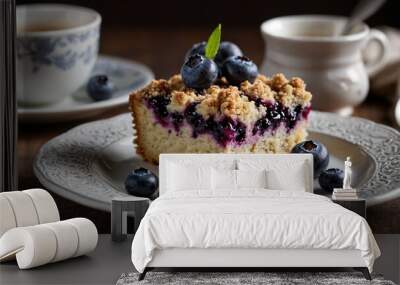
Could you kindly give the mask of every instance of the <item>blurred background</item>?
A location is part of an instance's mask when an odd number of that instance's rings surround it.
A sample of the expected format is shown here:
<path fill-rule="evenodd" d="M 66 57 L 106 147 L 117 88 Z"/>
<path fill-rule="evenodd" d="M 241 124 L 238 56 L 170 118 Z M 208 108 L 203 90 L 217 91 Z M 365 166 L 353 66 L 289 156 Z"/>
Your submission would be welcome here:
<path fill-rule="evenodd" d="M 358 0 L 342 0 L 331 3 L 325 3 L 315 0 L 293 1 L 288 0 L 274 1 L 251 0 L 247 1 L 231 1 L 227 0 L 217 1 L 206 0 L 195 4 L 175 0 L 165 1 L 80 0 L 48 1 L 17 1 L 17 4 L 46 3 L 62 3 L 78 5 L 93 8 L 101 14 L 102 18 L 100 46 L 100 53 L 133 59 L 143 63 L 150 67 L 155 74 L 155 78 L 166 78 L 178 72 L 181 66 L 184 54 L 194 43 L 206 40 L 210 32 L 218 23 L 222 23 L 223 39 L 234 42 L 239 45 L 247 56 L 260 65 L 263 59 L 264 51 L 264 43 L 260 33 L 260 24 L 267 19 L 286 15 L 317 14 L 349 16 L 351 12 L 357 4 Z M 388 0 L 380 10 L 365 22 L 371 27 L 381 27 L 386 26 L 400 28 L 399 1 L 393 0 Z M 355 115 L 362 116 L 394 126 L 393 115 L 383 111 L 391 107 L 394 103 L 369 96 L 369 100 L 374 102 L 375 109 L 366 109 L 361 106 L 356 110 Z"/>
<path fill-rule="evenodd" d="M 326 1 L 313 0 L 297 1 L 286 0 L 272 1 L 258 0 L 236 1 L 226 0 L 180 1 L 176 0 L 160 1 L 84 0 L 43 1 L 39 3 L 65 3 L 93 8 L 102 15 L 103 21 L 101 26 L 100 53 L 135 60 L 148 66 L 154 73 L 156 78 L 167 78 L 179 72 L 185 53 L 194 43 L 206 40 L 210 32 L 218 23 L 222 23 L 222 39 L 234 42 L 240 46 L 246 55 L 259 65 L 263 61 L 264 43 L 260 33 L 260 24 L 267 19 L 285 15 L 308 14 L 349 15 L 358 1 L 354 0 Z M 24 123 L 19 125 L 18 157 L 19 171 L 19 188 L 23 189 L 41 186 L 32 171 L 32 165 L 35 155 L 42 145 L 50 139 L 83 122 L 81 121 L 45 125 Z M 372 88 L 365 102 L 355 108 L 354 115 L 363 117 L 398 128 L 393 118 L 393 107 L 397 83 L 392 81 L 384 86 L 385 92 Z M 368 215 L 374 218 L 369 221 L 375 233 L 400 232 L 400 223 L 395 223 L 396 219 L 387 220 L 388 216 L 399 216 L 400 199 L 369 208 Z M 79 216 L 86 217 L 94 221 L 101 232 L 110 232 L 110 214 L 82 206 L 57 196 L 62 219 Z M 381 10 L 366 21 L 372 27 L 385 27 L 400 28 L 399 0 L 388 0 Z M 95 119 L 105 118 L 128 111 L 127 106 L 122 106 L 97 116 Z M 35 3 L 39 1 L 17 1 L 17 5 Z M 395 35 L 397 30 L 391 30 Z"/>
<path fill-rule="evenodd" d="M 16 4 L 39 3 L 66 3 L 89 7 L 97 10 L 103 16 L 104 28 L 115 26 L 141 26 L 185 28 L 194 26 L 205 27 L 213 26 L 217 23 L 222 23 L 227 26 L 253 27 L 258 28 L 260 23 L 269 18 L 287 15 L 306 14 L 349 15 L 357 3 L 357 0 L 338 0 L 333 3 L 323 2 L 316 0 L 306 0 L 300 1 L 282 0 L 278 1 L 264 0 L 233 1 L 227 0 L 211 1 L 205 0 L 195 3 L 184 3 L 178 0 L 160 1 L 84 0 L 44 1 L 18 0 Z M 372 26 L 379 25 L 399 26 L 398 7 L 398 0 L 388 0 L 380 10 L 366 22 Z"/>

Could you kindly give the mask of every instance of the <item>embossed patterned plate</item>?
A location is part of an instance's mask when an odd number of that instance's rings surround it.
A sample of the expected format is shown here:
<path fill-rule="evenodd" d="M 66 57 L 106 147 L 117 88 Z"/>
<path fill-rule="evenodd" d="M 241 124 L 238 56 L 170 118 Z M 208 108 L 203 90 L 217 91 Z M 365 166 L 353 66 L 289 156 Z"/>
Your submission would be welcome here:
<path fill-rule="evenodd" d="M 94 122 L 81 125 L 53 139 L 43 146 L 37 156 L 34 165 L 34 172 L 44 186 L 55 193 L 82 204 L 99 209 L 109 211 L 112 197 L 127 196 L 123 186 L 125 178 L 129 171 L 142 165 L 158 173 L 158 167 L 145 162 L 136 154 L 132 142 L 134 134 L 131 125 L 131 118 L 129 114 L 124 114 L 113 118 Z M 343 162 L 346 156 L 351 156 L 353 162 L 354 186 L 362 190 L 362 197 L 366 198 L 369 206 L 387 201 L 400 196 L 400 133 L 393 129 L 364 119 L 342 117 L 332 114 L 313 111 L 311 114 L 310 137 L 318 140 L 325 144 L 331 153 L 330 167 L 336 167 L 343 168 Z M 315 191 L 322 192 L 315 184 Z"/>
<path fill-rule="evenodd" d="M 38 107 L 18 107 L 18 117 L 19 121 L 32 123 L 33 122 L 38 122 L 42 123 L 51 122 L 71 121 L 75 120 L 86 119 L 100 114 L 115 107 L 123 105 L 127 105 L 129 95 L 132 91 L 140 89 L 146 85 L 155 77 L 149 68 L 136 62 L 120 58 L 107 56 L 99 56 L 91 75 L 100 74 L 105 74 L 109 76 L 116 86 L 116 90 L 111 98 L 107 100 L 95 102 L 88 96 L 84 86 L 73 94 L 61 102 L 53 105 Z"/>

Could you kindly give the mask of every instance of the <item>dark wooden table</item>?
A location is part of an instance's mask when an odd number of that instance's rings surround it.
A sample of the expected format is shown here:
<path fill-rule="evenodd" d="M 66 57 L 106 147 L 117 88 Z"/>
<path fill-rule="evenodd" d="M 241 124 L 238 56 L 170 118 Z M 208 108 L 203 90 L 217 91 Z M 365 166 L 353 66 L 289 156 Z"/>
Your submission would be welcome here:
<path fill-rule="evenodd" d="M 166 78 L 179 71 L 185 53 L 193 43 L 207 39 L 210 30 L 206 28 L 191 28 L 183 27 L 164 28 L 150 27 L 116 27 L 103 30 L 101 40 L 101 53 L 123 57 L 139 61 L 149 66 L 154 72 L 157 78 Z M 49 124 L 43 125 L 19 125 L 18 153 L 19 175 L 19 188 L 23 189 L 42 186 L 33 174 L 32 165 L 35 156 L 42 145 L 52 138 L 81 123 L 81 122 Z M 400 198 L 380 205 L 368 208 L 368 220 L 375 233 L 400 233 Z M 249 26 L 245 28 L 233 28 L 223 29 L 223 39 L 233 41 L 241 47 L 245 54 L 259 64 L 261 63 L 264 51 L 264 45 L 257 26 Z M 63 219 L 80 216 L 89 218 L 95 223 L 101 233 L 110 233 L 110 214 L 82 206 L 55 195 L 56 201 Z M 366 102 L 356 108 L 354 115 L 367 118 L 380 123 L 391 124 L 389 113 L 390 103 L 370 95 Z M 110 117 L 128 111 L 126 107 L 121 107 L 104 114 L 92 120 Z"/>

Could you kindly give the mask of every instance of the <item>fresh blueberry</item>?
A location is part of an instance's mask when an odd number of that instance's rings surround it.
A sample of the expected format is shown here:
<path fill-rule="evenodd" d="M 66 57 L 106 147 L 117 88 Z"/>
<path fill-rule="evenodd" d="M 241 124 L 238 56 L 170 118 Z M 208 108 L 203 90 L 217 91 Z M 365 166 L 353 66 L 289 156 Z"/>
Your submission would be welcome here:
<path fill-rule="evenodd" d="M 213 82 L 217 79 L 218 73 L 218 67 L 214 61 L 210 60 L 199 54 L 196 54 L 189 57 L 187 61 L 184 64 L 181 69 L 181 75 L 184 83 L 187 87 L 195 89 L 204 89 L 210 87 Z"/>
<path fill-rule="evenodd" d="M 340 169 L 335 168 L 331 168 L 326 170 L 322 172 L 321 173 L 318 180 L 320 185 L 322 189 L 332 192 L 334 188 L 342 188 L 344 176 L 344 172 Z"/>
<path fill-rule="evenodd" d="M 219 67 L 222 67 L 224 61 L 230 57 L 235 56 L 242 56 L 243 54 L 240 48 L 235 44 L 231 42 L 225 41 L 220 43 L 219 49 L 217 54 L 214 60 L 216 60 L 215 61 Z"/>
<path fill-rule="evenodd" d="M 240 85 L 241 82 L 248 81 L 253 83 L 258 73 L 258 69 L 256 65 L 248 58 L 243 56 L 234 56 L 225 60 L 223 64 L 222 71 L 223 76 L 225 76 L 230 84 L 236 85 Z"/>
<path fill-rule="evenodd" d="M 194 44 L 190 50 L 186 53 L 185 57 L 185 61 L 187 61 L 189 57 L 196 54 L 205 55 L 205 48 L 207 44 L 207 43 L 203 41 L 203 42 L 198 43 Z"/>
<path fill-rule="evenodd" d="M 306 153 L 311 154 L 313 155 L 314 173 L 314 179 L 318 177 L 319 177 L 320 173 L 327 168 L 329 161 L 329 154 L 327 148 L 321 143 L 317 141 L 316 141 L 308 140 L 310 141 L 305 141 L 300 143 L 295 146 L 294 147 L 291 152 L 294 153 Z"/>
<path fill-rule="evenodd" d="M 89 96 L 95 101 L 100 101 L 110 99 L 114 90 L 114 86 L 113 82 L 109 79 L 107 75 L 95 75 L 89 79 L 87 86 L 87 91 Z"/>
<path fill-rule="evenodd" d="M 218 52 L 214 60 L 220 68 L 223 64 L 226 59 L 233 56 L 242 56 L 243 54 L 240 48 L 235 44 L 231 42 L 225 41 L 224 41 L 220 43 L 220 44 Z M 196 54 L 205 55 L 205 50 L 207 43 L 205 42 L 201 42 L 194 45 L 193 45 L 191 49 L 186 53 L 185 60 L 186 60 L 191 56 Z"/>
<path fill-rule="evenodd" d="M 158 177 L 153 173 L 149 170 L 144 168 L 139 168 L 129 173 L 125 181 L 125 188 L 128 193 L 135 196 L 144 197 L 150 198 L 153 197 L 158 187 Z"/>

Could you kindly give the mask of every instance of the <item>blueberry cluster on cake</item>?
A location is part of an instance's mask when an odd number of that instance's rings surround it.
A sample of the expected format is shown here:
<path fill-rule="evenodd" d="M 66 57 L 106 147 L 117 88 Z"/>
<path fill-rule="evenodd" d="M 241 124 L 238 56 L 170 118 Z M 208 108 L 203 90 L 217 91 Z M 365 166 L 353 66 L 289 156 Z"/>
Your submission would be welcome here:
<path fill-rule="evenodd" d="M 130 95 L 130 105 L 136 130 L 137 151 L 147 160 L 157 164 L 160 153 L 281 153 L 290 152 L 294 145 L 304 140 L 307 136 L 306 127 L 311 105 L 311 93 L 306 90 L 304 82 L 299 78 L 288 79 L 282 74 L 277 74 L 269 78 L 259 74 L 256 65 L 243 55 L 239 47 L 229 42 L 223 42 L 213 50 L 212 39 L 218 31 L 218 27 L 210 37 L 209 42 L 196 44 L 188 53 L 180 75 L 175 75 L 167 80 L 154 80 L 145 88 Z"/>

